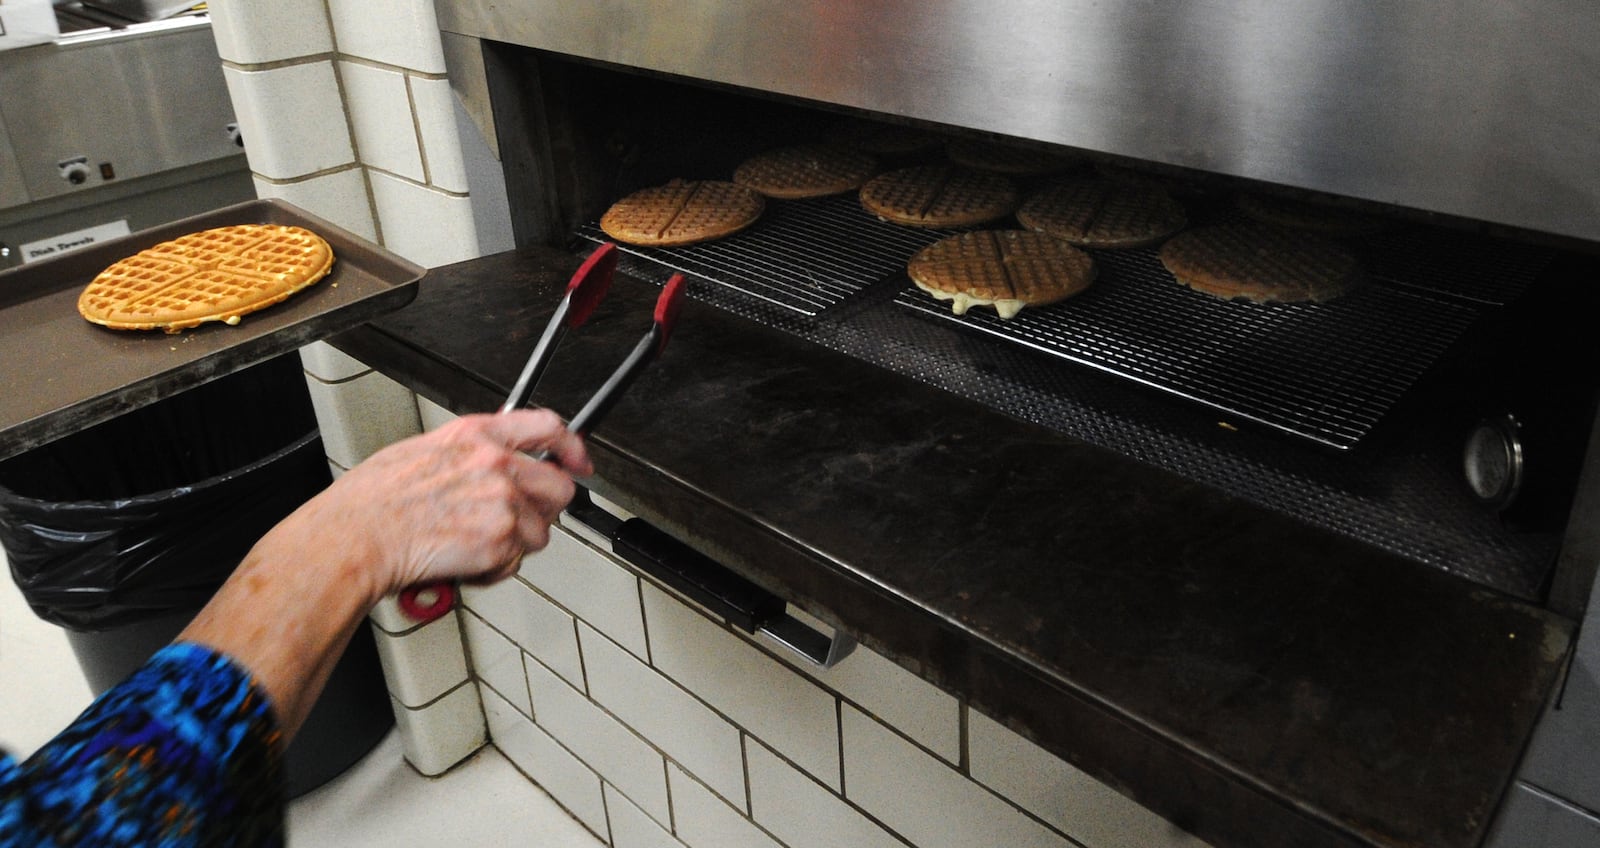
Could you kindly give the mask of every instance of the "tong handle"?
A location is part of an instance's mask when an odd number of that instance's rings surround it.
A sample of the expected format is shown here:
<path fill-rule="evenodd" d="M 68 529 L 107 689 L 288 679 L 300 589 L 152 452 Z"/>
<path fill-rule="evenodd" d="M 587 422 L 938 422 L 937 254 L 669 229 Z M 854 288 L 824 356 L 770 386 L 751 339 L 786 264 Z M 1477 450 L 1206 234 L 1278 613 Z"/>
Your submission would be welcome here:
<path fill-rule="evenodd" d="M 674 327 L 686 286 L 686 278 L 680 273 L 671 276 L 658 296 L 651 327 L 635 346 L 626 358 L 568 423 L 569 431 L 585 435 L 620 398 L 627 387 L 649 363 L 663 351 Z M 449 612 L 454 603 L 454 593 L 450 583 L 440 582 L 406 588 L 399 594 L 398 603 L 403 613 L 421 623 L 431 622 Z M 548 362 L 549 354 L 540 352 L 547 341 L 542 337 L 539 345 L 501 412 L 520 407 L 531 393 L 531 385 Z M 562 325 L 561 318 L 568 309 L 572 292 L 595 259 L 593 255 L 579 271 L 546 331 L 546 336 Z M 595 296 L 574 326 L 580 325 L 598 302 Z M 552 451 L 543 450 L 535 458 L 541 461 L 555 461 Z M 606 270 L 606 286 L 611 273 Z M 615 247 L 608 243 L 601 250 Z M 609 262 L 614 267 L 614 253 Z"/>

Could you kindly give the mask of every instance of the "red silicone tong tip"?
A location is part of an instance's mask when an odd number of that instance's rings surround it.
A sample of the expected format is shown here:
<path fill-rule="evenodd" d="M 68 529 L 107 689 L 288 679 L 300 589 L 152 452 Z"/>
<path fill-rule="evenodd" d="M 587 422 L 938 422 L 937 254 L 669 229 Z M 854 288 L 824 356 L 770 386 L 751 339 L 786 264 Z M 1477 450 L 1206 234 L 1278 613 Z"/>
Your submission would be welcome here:
<path fill-rule="evenodd" d="M 568 287 L 569 306 L 565 323 L 568 328 L 577 328 L 587 320 L 607 293 L 613 278 L 618 258 L 616 244 L 606 242 L 591 254 L 574 274 Z"/>
<path fill-rule="evenodd" d="M 670 277 L 658 298 L 654 314 L 654 320 L 659 329 L 656 351 L 657 356 L 664 350 L 676 320 L 686 286 L 685 277 L 680 273 Z"/>

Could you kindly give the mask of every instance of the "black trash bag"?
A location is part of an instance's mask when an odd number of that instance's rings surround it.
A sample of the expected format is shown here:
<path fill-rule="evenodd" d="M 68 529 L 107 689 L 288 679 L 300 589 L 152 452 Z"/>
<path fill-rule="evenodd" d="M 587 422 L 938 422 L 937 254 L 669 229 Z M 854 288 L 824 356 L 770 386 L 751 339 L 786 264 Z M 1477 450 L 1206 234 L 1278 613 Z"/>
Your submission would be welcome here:
<path fill-rule="evenodd" d="M 179 611 L 198 611 L 269 528 L 332 482 L 298 361 L 291 355 L 247 369 L 0 462 L 0 535 L 15 583 L 38 617 L 76 631 L 101 631 Z"/>

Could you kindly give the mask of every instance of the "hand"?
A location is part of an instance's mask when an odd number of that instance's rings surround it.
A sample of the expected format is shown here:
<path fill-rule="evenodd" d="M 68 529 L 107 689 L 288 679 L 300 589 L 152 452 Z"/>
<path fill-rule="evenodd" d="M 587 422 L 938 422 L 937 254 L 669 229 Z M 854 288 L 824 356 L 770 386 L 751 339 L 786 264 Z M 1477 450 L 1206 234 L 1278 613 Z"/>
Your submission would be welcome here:
<path fill-rule="evenodd" d="M 356 554 L 367 563 L 374 600 L 412 585 L 455 579 L 488 583 L 513 575 L 523 554 L 541 549 L 548 543 L 550 526 L 574 495 L 573 475 L 588 475 L 593 471 L 580 437 L 567 431 L 557 416 L 547 410 L 518 410 L 503 414 L 464 416 L 432 432 L 390 445 L 349 471 L 261 540 L 265 547 L 291 541 L 302 546 L 301 556 L 327 558 L 331 546 L 357 545 Z M 542 462 L 525 453 L 550 450 L 557 461 Z"/>

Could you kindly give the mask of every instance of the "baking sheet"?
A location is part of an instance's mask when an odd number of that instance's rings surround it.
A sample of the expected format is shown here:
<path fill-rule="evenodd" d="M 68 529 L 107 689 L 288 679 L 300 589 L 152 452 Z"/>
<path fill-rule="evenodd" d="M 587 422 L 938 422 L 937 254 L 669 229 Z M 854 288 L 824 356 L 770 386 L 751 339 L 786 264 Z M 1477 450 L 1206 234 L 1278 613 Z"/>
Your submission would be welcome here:
<path fill-rule="evenodd" d="M 205 213 L 0 273 L 0 460 L 387 314 L 412 300 L 425 269 L 339 227 L 278 199 L 259 199 Z M 248 222 L 304 226 L 327 239 L 336 259 L 328 277 L 281 304 L 244 316 L 237 327 L 214 322 L 178 334 L 110 330 L 85 321 L 76 310 L 78 295 L 96 274 L 117 260 L 145 248 L 199 230 Z"/>

